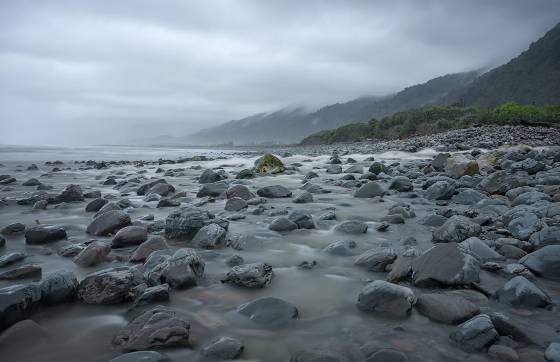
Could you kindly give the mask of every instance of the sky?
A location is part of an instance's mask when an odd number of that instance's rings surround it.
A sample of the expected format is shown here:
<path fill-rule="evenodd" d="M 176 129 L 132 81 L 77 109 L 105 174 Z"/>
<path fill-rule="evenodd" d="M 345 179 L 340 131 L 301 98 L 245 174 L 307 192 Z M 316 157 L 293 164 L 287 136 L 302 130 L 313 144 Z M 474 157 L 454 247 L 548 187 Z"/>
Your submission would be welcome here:
<path fill-rule="evenodd" d="M 137 139 L 162 135 L 184 135 L 234 119 L 287 107 L 304 106 L 312 109 L 331 103 L 346 101 L 364 95 L 385 95 L 444 74 L 487 68 L 504 63 L 524 50 L 560 20 L 560 0 L 381 0 L 375 1 L 217 0 L 94 0 L 0 0 L 0 144 L 51 145 L 70 145 L 130 143 Z"/>

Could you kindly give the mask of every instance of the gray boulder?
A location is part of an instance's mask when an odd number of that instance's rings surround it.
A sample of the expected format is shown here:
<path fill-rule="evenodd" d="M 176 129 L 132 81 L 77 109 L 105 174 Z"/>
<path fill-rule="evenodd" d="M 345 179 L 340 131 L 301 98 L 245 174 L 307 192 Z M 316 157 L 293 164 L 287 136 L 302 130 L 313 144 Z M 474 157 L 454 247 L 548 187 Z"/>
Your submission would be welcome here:
<path fill-rule="evenodd" d="M 288 215 L 288 219 L 296 224 L 297 224 L 298 228 L 303 229 L 314 229 L 315 225 L 312 216 L 309 211 L 302 209 L 293 209 Z"/>
<path fill-rule="evenodd" d="M 133 291 L 134 287 L 140 284 L 141 276 L 135 268 L 123 266 L 119 267 L 101 270 L 87 275 L 79 284 L 78 289 L 78 297 L 83 303 L 90 304 L 115 304 L 129 301 L 133 299 L 134 293 Z"/>
<path fill-rule="evenodd" d="M 359 198 L 370 198 L 378 196 L 381 196 L 385 194 L 385 190 L 384 189 L 378 182 L 374 181 L 371 181 L 363 185 L 354 193 L 354 197 Z"/>
<path fill-rule="evenodd" d="M 246 317 L 259 326 L 266 328 L 275 328 L 284 326 L 294 319 L 298 317 L 298 311 L 296 307 L 282 299 L 274 297 L 263 297 L 238 306 L 237 312 Z"/>
<path fill-rule="evenodd" d="M 395 176 L 391 181 L 389 185 L 389 189 L 394 190 L 401 192 L 409 192 L 413 190 L 413 185 L 409 178 L 405 176 Z"/>
<path fill-rule="evenodd" d="M 122 228 L 131 224 L 131 220 L 129 215 L 122 211 L 118 210 L 112 210 L 104 213 L 98 216 L 90 223 L 86 229 L 87 233 L 98 236 L 107 236 L 114 233 Z"/>
<path fill-rule="evenodd" d="M 348 221 L 344 221 L 336 226 L 334 230 L 341 233 L 348 234 L 362 234 L 367 232 L 368 226 L 366 223 L 358 220 L 346 220 Z"/>
<path fill-rule="evenodd" d="M 236 359 L 240 356 L 243 351 L 244 347 L 242 343 L 238 340 L 230 337 L 219 337 L 208 344 L 201 349 L 201 355 L 207 359 L 218 360 L 231 360 Z"/>
<path fill-rule="evenodd" d="M 428 293 L 417 296 L 417 302 L 415 306 L 418 312 L 432 320 L 438 322 L 455 325 L 463 322 L 479 314 L 480 310 L 475 304 L 458 294 L 451 292 L 447 292 L 443 293 Z"/>
<path fill-rule="evenodd" d="M 408 288 L 384 281 L 380 280 L 376 280 L 367 284 L 361 291 L 358 297 L 357 305 L 360 310 L 374 312 L 387 313 L 396 316 L 404 316 L 408 315 L 416 301 L 414 293 Z"/>
<path fill-rule="evenodd" d="M 500 289 L 496 293 L 496 297 L 500 302 L 520 307 L 546 307 L 550 305 L 552 301 L 548 294 L 537 286 L 522 276 L 516 276 L 511 279 Z"/>
<path fill-rule="evenodd" d="M 242 210 L 248 208 L 248 204 L 247 203 L 244 199 L 237 197 L 232 197 L 227 200 L 224 208 L 226 211 L 237 212 Z"/>
<path fill-rule="evenodd" d="M 461 191 L 452 198 L 453 202 L 463 205 L 473 205 L 482 200 L 488 199 L 488 196 L 478 191 L 471 189 L 466 189 Z"/>
<path fill-rule="evenodd" d="M 363 253 L 356 258 L 354 262 L 355 265 L 363 267 L 370 271 L 379 272 L 384 272 L 387 266 L 393 263 L 397 256 L 395 249 L 386 247 L 378 247 L 369 250 Z"/>
<path fill-rule="evenodd" d="M 470 237 L 477 236 L 481 233 L 481 226 L 467 218 L 462 216 L 454 216 L 449 219 L 441 226 L 433 232 L 433 242 L 440 243 L 453 242 L 458 243 Z"/>
<path fill-rule="evenodd" d="M 455 192 L 455 186 L 447 181 L 438 181 L 433 184 L 429 186 L 425 193 L 425 197 L 430 200 L 447 200 L 451 199 Z"/>
<path fill-rule="evenodd" d="M 558 267 L 560 264 L 560 245 L 548 245 L 531 253 L 520 259 L 519 263 L 524 265 L 537 275 L 542 276 L 543 278 L 555 280 L 560 280 L 560 268 Z"/>
<path fill-rule="evenodd" d="M 227 232 L 224 228 L 219 225 L 214 223 L 210 223 L 199 230 L 193 238 L 192 242 L 197 245 L 204 248 L 215 248 L 221 246 L 225 244 Z"/>
<path fill-rule="evenodd" d="M 27 229 L 25 233 L 25 239 L 27 244 L 33 245 L 42 244 L 58 241 L 66 238 L 67 235 L 65 229 L 61 226 L 54 226 L 47 225 L 43 226 L 38 226 Z"/>
<path fill-rule="evenodd" d="M 134 252 L 129 261 L 136 262 L 142 262 L 148 258 L 151 253 L 158 250 L 162 250 L 169 249 L 169 245 L 168 245 L 163 237 L 159 236 L 153 236 L 141 244 L 139 246 Z"/>
<path fill-rule="evenodd" d="M 101 241 L 93 241 L 80 251 L 73 260 L 76 264 L 82 267 L 92 267 L 100 264 L 107 260 L 107 257 L 111 250 L 110 246 L 105 243 Z"/>
<path fill-rule="evenodd" d="M 274 185 L 270 186 L 266 186 L 259 189 L 257 191 L 258 196 L 269 198 L 285 198 L 290 197 L 292 196 L 292 192 L 285 187 L 281 185 Z"/>
<path fill-rule="evenodd" d="M 250 264 L 246 264 L 235 266 L 228 272 L 222 280 L 222 283 L 227 283 L 246 288 L 263 288 L 269 285 L 273 276 L 273 271 L 271 266 L 266 263 L 254 263 Z"/>
<path fill-rule="evenodd" d="M 498 334 L 489 316 L 485 314 L 480 314 L 468 320 L 456 327 L 456 328 L 450 335 L 450 339 L 460 348 L 468 352 L 475 352 L 479 351 L 493 343 L 498 338 Z"/>
<path fill-rule="evenodd" d="M 274 219 L 269 226 L 269 229 L 274 231 L 281 232 L 291 231 L 299 228 L 297 224 L 286 217 L 280 217 L 275 219 Z"/>
<path fill-rule="evenodd" d="M 147 240 L 147 228 L 143 226 L 126 226 L 118 231 L 114 237 L 111 244 L 111 248 L 121 248 L 131 246 L 135 246 L 140 244 Z"/>
<path fill-rule="evenodd" d="M 48 275 L 40 282 L 41 294 L 41 303 L 54 304 L 73 300 L 77 294 L 78 280 L 72 271 L 62 270 L 60 271 L 54 272 Z"/>
<path fill-rule="evenodd" d="M 226 195 L 228 199 L 229 199 L 237 197 L 242 199 L 246 201 L 256 197 L 256 195 L 250 191 L 248 187 L 244 185 L 238 185 L 240 184 L 232 186 L 227 190 Z"/>
<path fill-rule="evenodd" d="M 196 197 L 200 198 L 205 197 L 214 197 L 212 198 L 220 197 L 225 194 L 228 188 L 227 182 L 223 181 L 219 181 L 217 182 L 203 184 L 197 193 Z"/>
<path fill-rule="evenodd" d="M 228 222 L 224 220 L 216 220 L 213 215 L 208 212 L 191 206 L 187 206 L 178 210 L 176 210 L 169 214 L 165 222 L 165 238 L 172 240 L 181 240 L 190 241 L 201 228 L 211 223 L 217 223 L 227 230 Z"/>
<path fill-rule="evenodd" d="M 353 249 L 355 249 L 357 245 L 356 242 L 349 240 L 343 240 L 337 241 L 332 243 L 328 245 L 323 250 L 330 254 L 341 256 L 349 256 L 354 255 Z"/>
<path fill-rule="evenodd" d="M 22 320 L 29 318 L 39 305 L 41 298 L 41 289 L 39 285 L 35 283 L 28 284 L 21 284 L 11 285 L 0 289 L 0 331 L 4 330 L 10 326 Z"/>

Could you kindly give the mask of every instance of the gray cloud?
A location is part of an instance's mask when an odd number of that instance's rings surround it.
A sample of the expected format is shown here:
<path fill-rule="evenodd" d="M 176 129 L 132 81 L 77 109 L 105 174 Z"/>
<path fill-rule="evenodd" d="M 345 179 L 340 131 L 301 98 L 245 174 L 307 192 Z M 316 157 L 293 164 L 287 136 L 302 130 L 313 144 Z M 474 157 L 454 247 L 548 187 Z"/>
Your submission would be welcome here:
<path fill-rule="evenodd" d="M 102 144 L 164 134 L 180 135 L 247 115 L 295 105 L 317 106 L 350 99 L 367 94 L 382 95 L 440 75 L 498 65 L 519 53 L 558 21 L 560 2 L 554 0 L 386 1 L 165 1 L 131 0 L 109 1 L 43 1 L 3 0 L 0 5 L 0 143 L 19 144 Z"/>

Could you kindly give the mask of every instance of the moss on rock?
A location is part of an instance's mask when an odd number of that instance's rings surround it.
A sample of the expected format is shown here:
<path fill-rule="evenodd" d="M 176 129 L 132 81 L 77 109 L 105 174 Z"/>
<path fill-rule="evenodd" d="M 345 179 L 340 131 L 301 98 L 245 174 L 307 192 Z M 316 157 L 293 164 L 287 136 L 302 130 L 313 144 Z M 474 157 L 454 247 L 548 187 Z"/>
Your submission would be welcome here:
<path fill-rule="evenodd" d="M 269 153 L 268 153 L 258 158 L 255 162 L 255 171 L 258 173 L 276 173 L 283 172 L 285 169 L 283 162 L 277 157 Z"/>

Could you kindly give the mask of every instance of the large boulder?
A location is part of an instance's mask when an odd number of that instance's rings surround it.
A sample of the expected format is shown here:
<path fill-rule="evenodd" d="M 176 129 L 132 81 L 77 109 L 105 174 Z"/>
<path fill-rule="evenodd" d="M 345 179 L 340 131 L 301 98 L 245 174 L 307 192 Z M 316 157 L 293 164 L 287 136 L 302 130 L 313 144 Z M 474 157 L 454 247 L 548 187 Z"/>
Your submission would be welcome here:
<path fill-rule="evenodd" d="M 541 276 L 544 278 L 555 280 L 560 280 L 560 245 L 548 245 L 529 254 L 520 259 L 519 263 L 524 265 L 537 275 Z"/>
<path fill-rule="evenodd" d="M 142 262 L 148 258 L 151 253 L 158 250 L 162 250 L 169 249 L 169 246 L 163 237 L 159 236 L 153 236 L 141 244 L 139 246 L 134 252 L 129 261 L 136 262 Z"/>
<path fill-rule="evenodd" d="M 87 204 L 85 210 L 87 212 L 97 212 L 110 201 L 106 200 L 108 199 L 99 198 L 95 199 L 94 199 Z"/>
<path fill-rule="evenodd" d="M 40 283 L 41 293 L 41 302 L 47 304 L 54 304 L 73 300 L 77 294 L 78 281 L 73 272 L 66 270 L 60 270 L 52 273 L 43 278 Z"/>
<path fill-rule="evenodd" d="M 211 183 L 203 184 L 197 193 L 197 198 L 208 197 L 214 197 L 212 198 L 220 197 L 225 194 L 228 188 L 228 185 L 226 181 L 219 181 Z"/>
<path fill-rule="evenodd" d="M 290 197 L 292 196 L 292 192 L 285 187 L 281 185 L 272 185 L 270 186 L 266 186 L 261 188 L 257 190 L 257 194 L 262 197 L 271 198 L 285 198 Z"/>
<path fill-rule="evenodd" d="M 220 181 L 224 179 L 223 175 L 214 171 L 210 169 L 206 169 L 200 176 L 198 181 L 202 184 L 212 183 Z"/>
<path fill-rule="evenodd" d="M 226 240 L 227 231 L 223 227 L 219 225 L 214 223 L 210 223 L 199 230 L 193 238 L 192 242 L 197 245 L 204 248 L 215 248 L 224 245 Z"/>
<path fill-rule="evenodd" d="M 480 310 L 475 304 L 458 294 L 451 292 L 446 292 L 444 293 L 427 293 L 418 296 L 415 308 L 422 314 L 434 321 L 453 325 L 461 323 L 479 314 Z"/>
<path fill-rule="evenodd" d="M 543 247 L 549 245 L 560 245 L 560 226 L 546 226 L 539 231 L 534 233 L 530 236 L 529 241 L 534 247 L 538 248 Z"/>
<path fill-rule="evenodd" d="M 354 255 L 353 249 L 355 249 L 357 245 L 355 241 L 349 240 L 341 240 L 328 244 L 323 250 L 328 253 L 333 255 L 344 256 L 349 256 Z"/>
<path fill-rule="evenodd" d="M 285 216 L 281 216 L 281 217 L 275 219 L 270 223 L 269 228 L 271 230 L 279 232 L 285 232 L 294 230 L 298 229 L 298 225 L 297 224 L 286 217 Z"/>
<path fill-rule="evenodd" d="M 201 228 L 211 223 L 216 223 L 226 229 L 228 225 L 227 221 L 219 219 L 219 220 L 214 219 L 214 216 L 208 212 L 194 207 L 188 206 L 175 211 L 174 211 L 167 216 L 165 223 L 165 238 L 172 240 L 183 240 L 190 241 L 197 233 Z"/>
<path fill-rule="evenodd" d="M 269 285 L 273 276 L 273 269 L 268 263 L 254 263 L 252 264 L 246 264 L 235 266 L 228 272 L 222 280 L 222 283 L 227 283 L 246 288 L 263 288 Z"/>
<path fill-rule="evenodd" d="M 162 267 L 160 281 L 167 283 L 172 287 L 176 289 L 183 289 L 196 286 L 198 283 L 198 279 L 203 276 L 205 268 L 205 263 L 198 255 L 194 249 L 190 248 L 180 248 L 171 257 L 166 259 L 161 265 Z"/>
<path fill-rule="evenodd" d="M 509 304 L 514 306 L 525 307 L 546 307 L 553 302 L 546 292 L 522 276 L 516 276 L 505 283 L 503 287 L 496 292 L 496 297 L 500 302 Z"/>
<path fill-rule="evenodd" d="M 119 267 L 101 270 L 87 275 L 79 284 L 78 289 L 78 297 L 83 303 L 90 304 L 114 304 L 131 301 L 134 296 L 134 287 L 141 283 L 141 275 L 136 268 L 123 266 Z"/>
<path fill-rule="evenodd" d="M 361 291 L 358 297 L 357 305 L 360 310 L 365 311 L 387 313 L 396 316 L 406 316 L 411 310 L 416 300 L 414 293 L 408 288 L 384 281 L 380 280 L 376 280 L 367 284 Z"/>
<path fill-rule="evenodd" d="M 142 196 L 147 194 L 154 186 L 160 183 L 167 183 L 165 179 L 159 179 L 157 180 L 148 182 L 141 185 L 137 190 L 137 195 L 138 195 Z"/>
<path fill-rule="evenodd" d="M 35 283 L 28 284 L 21 284 L 11 285 L 0 289 L 0 332 L 12 325 L 24 319 L 26 319 L 38 308 L 41 298 L 41 289 L 39 285 Z"/>
<path fill-rule="evenodd" d="M 73 261 L 78 265 L 82 267 L 92 267 L 100 264 L 107 260 L 107 257 L 111 250 L 109 245 L 101 241 L 93 241 L 90 243 L 77 254 Z"/>
<path fill-rule="evenodd" d="M 22 260 L 28 256 L 23 252 L 11 252 L 0 256 L 0 267 L 4 267 Z"/>
<path fill-rule="evenodd" d="M 374 181 L 371 181 L 363 185 L 354 193 L 354 197 L 361 198 L 370 198 L 384 195 L 386 191 L 385 190 L 378 182 Z"/>
<path fill-rule="evenodd" d="M 269 153 L 268 153 L 256 159 L 254 164 L 255 166 L 255 171 L 258 173 L 279 173 L 284 171 L 285 167 L 282 161 L 277 157 Z"/>
<path fill-rule="evenodd" d="M 288 219 L 296 224 L 297 224 L 298 228 L 303 229 L 314 229 L 315 225 L 312 216 L 310 212 L 304 209 L 293 209 L 288 215 Z"/>
<path fill-rule="evenodd" d="M 498 338 L 498 334 L 489 316 L 485 314 L 480 314 L 466 321 L 457 327 L 450 335 L 450 339 L 460 348 L 468 352 L 475 352 L 479 351 L 493 343 Z"/>
<path fill-rule="evenodd" d="M 238 340 L 230 337 L 220 337 L 215 339 L 201 349 L 201 355 L 207 359 L 214 360 L 231 360 L 236 359 L 240 356 L 243 351 L 244 347 L 242 343 Z"/>
<path fill-rule="evenodd" d="M 367 232 L 368 226 L 365 222 L 357 220 L 346 220 L 339 224 L 333 229 L 337 232 L 338 232 L 346 234 L 362 234 Z"/>
<path fill-rule="evenodd" d="M 471 237 L 459 243 L 459 248 L 464 252 L 474 256 L 478 257 L 481 262 L 494 261 L 504 261 L 505 259 L 502 255 L 498 253 L 493 249 L 488 246 L 485 242 L 480 239 L 476 237 Z"/>
<path fill-rule="evenodd" d="M 504 194 L 508 191 L 515 188 L 522 186 L 522 184 L 516 177 L 509 174 L 505 171 L 497 171 L 483 178 L 478 185 L 479 188 L 491 194 Z"/>
<path fill-rule="evenodd" d="M 451 183 L 441 180 L 443 181 L 437 181 L 427 188 L 425 195 L 426 198 L 432 200 L 447 200 L 451 199 L 455 192 L 455 186 Z"/>
<path fill-rule="evenodd" d="M 480 225 L 463 216 L 453 216 L 433 232 L 433 241 L 437 243 L 442 243 L 451 242 L 458 243 L 471 237 L 479 235 L 482 231 Z"/>
<path fill-rule="evenodd" d="M 466 175 L 471 176 L 479 173 L 479 166 L 477 161 L 468 159 L 465 155 L 461 154 L 455 154 L 446 159 L 445 171 L 447 175 L 453 178 L 458 179 Z"/>
<path fill-rule="evenodd" d="M 248 187 L 244 185 L 237 184 L 228 188 L 226 192 L 226 197 L 229 199 L 237 197 L 242 199 L 246 201 L 256 197 L 254 193 L 250 191 Z"/>
<path fill-rule="evenodd" d="M 147 228 L 143 226 L 128 226 L 119 230 L 114 237 L 111 244 L 111 248 L 121 248 L 130 246 L 134 246 L 138 245 L 147 240 Z"/>
<path fill-rule="evenodd" d="M 394 190 L 401 192 L 408 192 L 413 191 L 413 185 L 409 178 L 405 176 L 395 176 L 391 181 L 389 187 L 389 189 Z"/>
<path fill-rule="evenodd" d="M 479 201 L 488 199 L 488 196 L 476 190 L 470 189 L 465 189 L 456 194 L 452 199 L 455 203 L 463 205 L 473 205 L 479 202 Z"/>
<path fill-rule="evenodd" d="M 360 255 L 355 259 L 354 264 L 365 268 L 368 270 L 376 272 L 384 272 L 386 267 L 390 264 L 392 264 L 397 257 L 395 249 L 387 247 L 378 247 L 376 248 L 370 249 Z"/>
<path fill-rule="evenodd" d="M 112 340 L 113 347 L 119 350 L 126 351 L 139 351 L 143 350 L 190 346 L 190 323 L 177 312 L 162 306 L 158 306 L 143 313 L 134 319 L 125 327 L 120 330 Z"/>
<path fill-rule="evenodd" d="M 114 233 L 122 228 L 131 224 L 130 216 L 123 211 L 119 210 L 112 210 L 104 213 L 98 216 L 90 223 L 86 229 L 87 233 L 98 236 L 107 236 Z"/>
<path fill-rule="evenodd" d="M 456 243 L 443 243 L 434 246 L 423 253 L 413 264 L 413 283 L 418 286 L 422 287 L 445 286 L 463 286 L 479 281 L 480 263 L 477 258 L 462 252 Z"/>
<path fill-rule="evenodd" d="M 66 188 L 62 193 L 58 195 L 53 198 L 49 198 L 47 202 L 55 204 L 57 203 L 68 202 L 84 201 L 84 196 L 80 186 L 73 184 L 66 187 Z"/>
<path fill-rule="evenodd" d="M 256 324 L 261 327 L 270 328 L 282 327 L 294 319 L 298 317 L 298 310 L 294 306 L 282 299 L 274 297 L 263 297 L 238 306 L 237 312 L 246 317 Z"/>
<path fill-rule="evenodd" d="M 65 239 L 67 235 L 65 229 L 61 226 L 46 226 L 38 226 L 30 228 L 26 230 L 25 235 L 26 243 L 33 245 L 39 244 L 43 244 L 60 240 Z"/>

